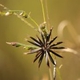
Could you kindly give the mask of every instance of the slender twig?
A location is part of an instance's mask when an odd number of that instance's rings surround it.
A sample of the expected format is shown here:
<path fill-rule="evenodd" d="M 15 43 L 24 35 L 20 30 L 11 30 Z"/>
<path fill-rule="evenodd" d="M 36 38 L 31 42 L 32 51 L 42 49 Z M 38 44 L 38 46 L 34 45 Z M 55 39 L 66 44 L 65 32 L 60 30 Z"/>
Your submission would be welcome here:
<path fill-rule="evenodd" d="M 50 21 L 48 8 L 47 0 L 45 0 L 45 4 L 46 12 L 47 24 L 47 25 L 50 29 L 51 25 L 50 27 Z"/>
<path fill-rule="evenodd" d="M 65 20 L 60 23 L 58 27 L 58 34 L 60 37 L 63 37 L 63 32 L 65 27 L 68 29 L 68 31 L 73 39 L 76 43 L 79 44 L 78 38 L 79 39 L 79 36 L 76 30 L 74 29 L 73 25 L 69 21 Z M 74 35 L 73 34 L 74 33 Z M 75 36 L 75 37 L 74 37 Z"/>
<path fill-rule="evenodd" d="M 57 66 L 56 70 L 58 74 L 60 80 L 62 80 L 61 73 L 60 74 L 60 70 Z"/>
<path fill-rule="evenodd" d="M 35 27 L 27 21 L 24 18 L 15 12 L 15 11 L 21 11 L 21 10 L 14 10 L 14 15 L 16 15 L 19 19 L 22 20 L 22 21 L 32 28 L 36 30 Z M 1 7 L 3 7 L 5 10 L 11 11 L 9 8 L 5 7 L 3 4 L 0 4 Z M 38 26 L 38 24 L 29 16 L 30 19 L 31 19 L 31 21 L 33 21 Z M 12 10 L 13 11 L 13 10 Z"/>
<path fill-rule="evenodd" d="M 43 2 L 43 0 L 40 0 L 41 2 L 42 9 L 43 17 L 44 22 L 46 22 L 45 15 L 44 7 Z"/>
<path fill-rule="evenodd" d="M 35 23 L 35 24 L 38 28 L 39 26 L 35 20 L 29 15 L 30 20 Z"/>
<path fill-rule="evenodd" d="M 51 70 L 51 65 L 50 63 L 49 72 L 50 80 L 53 80 L 52 69 Z M 48 53 L 47 55 L 48 60 L 49 58 Z M 46 59 L 46 61 L 47 61 L 47 60 Z"/>
<path fill-rule="evenodd" d="M 50 80 L 53 80 L 52 69 L 50 67 L 49 70 Z"/>
<path fill-rule="evenodd" d="M 54 60 L 55 64 L 53 68 L 53 80 L 56 80 L 56 60 Z"/>

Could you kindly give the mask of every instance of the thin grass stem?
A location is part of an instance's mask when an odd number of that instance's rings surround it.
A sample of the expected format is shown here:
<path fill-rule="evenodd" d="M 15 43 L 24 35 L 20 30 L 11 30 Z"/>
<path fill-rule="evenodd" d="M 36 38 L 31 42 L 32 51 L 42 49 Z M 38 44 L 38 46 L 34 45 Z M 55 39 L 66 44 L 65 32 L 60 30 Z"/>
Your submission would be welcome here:
<path fill-rule="evenodd" d="M 46 22 L 45 16 L 45 12 L 44 9 L 43 0 L 40 0 L 42 9 L 43 17 L 44 22 Z"/>
<path fill-rule="evenodd" d="M 29 15 L 30 20 L 38 27 L 39 27 L 38 23 L 30 16 Z"/>
<path fill-rule="evenodd" d="M 14 15 L 16 15 L 22 21 L 32 28 L 36 30 L 34 26 L 27 21 L 24 18 L 15 12 L 15 11 L 18 11 L 18 10 L 14 10 Z M 3 7 L 5 10 L 9 10 L 10 12 L 11 10 L 3 5 L 3 4 L 0 4 L 1 7 Z M 31 20 L 38 26 L 38 24 L 30 17 Z M 13 11 L 13 10 L 12 10 Z M 20 11 L 20 10 L 19 10 Z"/>
<path fill-rule="evenodd" d="M 50 25 L 50 21 L 49 18 L 50 20 L 49 15 L 48 9 L 48 5 L 47 1 L 49 0 L 45 0 L 45 6 L 46 12 L 47 24 L 48 28 L 52 27 Z"/>
<path fill-rule="evenodd" d="M 60 70 L 57 66 L 56 69 L 56 70 L 58 74 L 60 80 L 62 80 L 61 73 L 60 74 Z"/>
<path fill-rule="evenodd" d="M 49 68 L 49 70 L 50 80 L 53 80 L 53 77 L 51 68 Z"/>
<path fill-rule="evenodd" d="M 55 64 L 53 67 L 53 80 L 56 80 L 56 59 L 55 62 L 54 60 Z"/>

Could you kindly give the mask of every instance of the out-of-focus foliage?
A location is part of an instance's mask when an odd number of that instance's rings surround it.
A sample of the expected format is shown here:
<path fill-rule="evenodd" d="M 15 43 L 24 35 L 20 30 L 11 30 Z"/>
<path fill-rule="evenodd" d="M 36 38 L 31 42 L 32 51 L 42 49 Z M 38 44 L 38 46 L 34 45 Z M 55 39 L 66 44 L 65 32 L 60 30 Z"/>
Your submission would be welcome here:
<path fill-rule="evenodd" d="M 26 50 L 25 50 L 22 48 L 18 48 L 12 47 L 6 44 L 6 42 L 10 41 L 11 42 L 15 41 L 18 42 L 24 43 L 26 44 L 25 40 L 26 36 L 28 38 L 29 35 L 35 36 L 37 33 L 36 31 L 27 25 L 15 16 L 13 15 L 9 16 L 0 16 L 0 80 L 40 80 L 47 76 L 48 77 L 49 77 L 48 73 L 48 69 L 46 65 L 44 60 L 43 62 L 40 69 L 37 68 L 37 61 L 34 65 L 32 62 L 34 58 L 34 55 L 27 55 L 27 56 L 23 54 Z M 79 36 L 80 32 L 80 0 L 47 0 L 48 2 L 48 7 L 50 20 L 51 26 L 55 27 L 54 28 L 53 32 L 53 36 L 58 35 L 57 33 L 58 25 L 64 20 L 66 20 L 70 22 L 73 26 L 73 27 L 76 31 Z M 78 44 L 76 44 L 73 38 L 70 34 L 68 29 L 65 27 L 63 36 L 64 35 L 63 39 L 61 37 L 61 41 L 64 40 L 65 38 L 64 44 L 67 48 L 68 47 L 72 48 L 78 52 L 78 55 L 73 54 L 69 53 L 64 53 L 62 54 L 64 58 L 65 59 L 57 59 L 57 63 L 58 65 L 63 64 L 62 68 L 60 69 L 62 78 L 64 80 L 79 80 L 80 78 L 80 59 L 80 43 Z M 0 3 L 4 5 L 10 9 L 15 10 L 21 10 L 26 11 L 26 13 L 32 12 L 31 13 L 32 18 L 34 18 L 37 23 L 40 24 L 43 22 L 42 14 L 41 9 L 40 1 L 38 0 L 4 0 L 0 0 Z M 4 8 L 0 7 L 0 11 L 3 11 L 3 9 Z M 29 19 L 28 21 L 32 24 L 36 27 Z M 73 30 L 70 30 L 70 32 L 74 34 Z M 74 36 L 75 40 L 76 39 L 75 37 L 77 36 Z M 80 40 L 78 39 L 77 39 L 78 41 Z M 71 25 L 66 25 L 69 26 Z M 56 79 L 58 80 L 58 78 Z M 46 10 L 45 11 L 46 13 Z"/>

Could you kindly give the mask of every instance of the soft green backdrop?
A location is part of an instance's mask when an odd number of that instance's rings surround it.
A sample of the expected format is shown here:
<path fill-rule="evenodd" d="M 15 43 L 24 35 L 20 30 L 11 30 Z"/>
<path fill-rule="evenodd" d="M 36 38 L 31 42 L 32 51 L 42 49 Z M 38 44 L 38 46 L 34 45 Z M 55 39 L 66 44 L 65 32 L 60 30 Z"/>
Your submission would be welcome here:
<path fill-rule="evenodd" d="M 22 48 L 16 48 L 6 44 L 7 41 L 16 41 L 24 43 L 27 43 L 25 42 L 25 38 L 29 35 L 35 36 L 37 34 L 36 30 L 34 33 L 34 29 L 33 29 L 27 25 L 15 16 L 13 15 L 7 17 L 3 16 L 0 16 L 0 80 L 43 80 L 41 79 L 45 76 L 48 76 L 49 78 L 48 69 L 48 68 L 45 63 L 45 59 L 43 62 L 40 69 L 38 69 L 37 64 L 37 62 L 33 64 L 34 55 L 26 55 L 22 54 L 27 50 L 25 50 Z M 66 20 L 70 21 L 72 24 L 74 28 L 77 32 L 79 35 L 80 33 L 80 0 L 47 0 L 48 2 L 48 7 L 50 20 L 51 26 L 54 26 L 53 34 L 54 36 L 57 35 L 57 28 L 61 21 Z M 63 53 L 63 55 L 64 59 L 57 59 L 57 60 L 59 64 L 63 64 L 63 66 L 60 71 L 61 71 L 61 75 L 63 80 L 80 80 L 80 46 L 80 42 L 79 45 L 76 45 L 69 33 L 66 27 L 64 33 L 64 37 L 66 40 L 70 40 L 72 42 L 71 44 L 75 46 L 75 48 L 78 52 L 78 56 L 70 53 Z M 10 9 L 17 10 L 23 10 L 27 12 L 27 13 L 31 12 L 31 16 L 35 19 L 38 24 L 41 24 L 43 21 L 42 15 L 41 8 L 40 0 L 0 0 L 0 3 L 4 5 Z M 69 43 L 67 44 L 68 48 L 69 46 L 71 47 Z M 73 31 L 71 29 L 71 31 L 73 34 L 74 35 Z M 1 8 L 0 6 L 0 10 L 4 10 Z M 56 79 L 59 80 L 59 78 Z M 62 40 L 64 39 L 59 39 Z"/>

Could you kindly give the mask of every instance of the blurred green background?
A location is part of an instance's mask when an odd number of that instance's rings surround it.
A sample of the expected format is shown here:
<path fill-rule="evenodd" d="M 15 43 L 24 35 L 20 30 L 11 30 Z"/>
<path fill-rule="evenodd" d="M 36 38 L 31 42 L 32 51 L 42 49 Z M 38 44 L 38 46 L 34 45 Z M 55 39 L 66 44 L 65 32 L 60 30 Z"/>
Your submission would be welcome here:
<path fill-rule="evenodd" d="M 24 55 L 23 53 L 27 51 L 21 47 L 20 48 L 16 48 L 6 44 L 7 41 L 14 41 L 24 43 L 26 44 L 25 37 L 26 39 L 27 35 L 35 36 L 37 33 L 36 31 L 27 25 L 15 16 L 13 15 L 12 15 L 7 17 L 4 16 L 0 16 L 0 80 L 43 80 L 43 77 L 48 77 L 46 80 L 49 80 L 49 76 L 48 69 L 48 68 L 45 63 L 45 60 L 43 61 L 40 69 L 38 69 L 37 62 L 33 64 L 33 60 L 35 55 Z M 47 0 L 50 20 L 50 25 L 54 27 L 53 34 L 55 37 L 57 34 L 57 29 L 60 22 L 64 20 L 68 20 L 73 26 L 77 33 L 80 34 L 80 0 Z M 65 80 L 80 80 L 80 54 L 79 56 L 80 48 L 80 43 L 78 44 L 75 43 L 73 39 L 70 35 L 67 28 L 65 28 L 64 33 L 64 39 L 60 39 L 61 41 L 65 39 L 66 39 L 65 44 L 68 40 L 72 43 L 69 43 L 68 42 L 67 47 L 71 47 L 74 48 L 78 53 L 78 55 L 75 55 L 71 53 L 63 53 L 63 59 L 59 59 L 57 58 L 58 65 L 62 64 L 63 65 L 61 69 L 60 68 L 62 79 Z M 43 21 L 42 13 L 41 8 L 40 0 L 0 0 L 0 3 L 4 5 L 10 9 L 15 10 L 23 10 L 27 12 L 27 13 L 31 12 L 31 15 L 38 24 L 41 24 Z M 73 31 L 71 30 L 70 30 L 73 35 L 74 35 Z M 0 7 L 0 11 L 4 9 Z M 57 79 L 58 80 L 59 80 L 58 76 Z M 29 23 L 33 24 L 32 22 Z M 71 46 L 69 45 L 71 44 Z M 75 36 L 74 37 L 75 39 Z"/>

